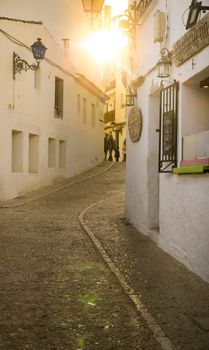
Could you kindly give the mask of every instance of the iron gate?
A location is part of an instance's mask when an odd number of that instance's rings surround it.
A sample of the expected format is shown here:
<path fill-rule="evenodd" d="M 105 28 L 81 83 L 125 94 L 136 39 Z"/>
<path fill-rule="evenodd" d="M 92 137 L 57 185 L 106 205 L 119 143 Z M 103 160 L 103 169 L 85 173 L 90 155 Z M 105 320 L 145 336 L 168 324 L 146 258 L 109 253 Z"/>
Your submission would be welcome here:
<path fill-rule="evenodd" d="M 173 84 L 166 87 L 162 86 L 160 94 L 160 115 L 159 122 L 160 120 L 159 131 L 159 172 L 161 173 L 168 172 L 172 172 L 173 167 L 177 166 L 177 126 L 178 104 L 178 88 L 179 86 L 176 80 Z"/>

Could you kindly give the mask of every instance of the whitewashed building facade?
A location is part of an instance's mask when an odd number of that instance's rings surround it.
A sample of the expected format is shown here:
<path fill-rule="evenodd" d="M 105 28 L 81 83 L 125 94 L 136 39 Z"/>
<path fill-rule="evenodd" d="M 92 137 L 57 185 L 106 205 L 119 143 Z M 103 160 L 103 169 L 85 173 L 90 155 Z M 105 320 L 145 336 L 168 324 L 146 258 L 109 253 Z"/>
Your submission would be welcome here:
<path fill-rule="evenodd" d="M 127 113 L 129 126 L 127 133 L 127 164 L 126 187 L 126 214 L 131 223 L 139 230 L 150 237 L 163 249 L 205 280 L 209 282 L 209 141 L 209 77 L 209 12 L 201 13 L 201 19 L 191 29 L 186 30 L 185 26 L 191 4 L 190 0 L 177 1 L 169 0 L 142 1 L 137 2 L 145 5 L 142 16 L 137 27 L 136 48 L 133 52 L 134 64 L 132 84 L 137 87 L 137 111 L 141 110 L 140 123 L 136 124 L 130 109 Z M 157 77 L 158 73 L 157 64 L 160 58 L 160 51 L 163 47 L 169 51 L 172 63 L 170 76 L 163 79 Z M 133 142 L 130 137 L 134 127 L 140 129 L 138 139 Z M 203 0 L 202 5 L 209 6 L 209 0 Z"/>
<path fill-rule="evenodd" d="M 0 37 L 1 59 L 0 72 L 1 80 L 0 111 L 0 200 L 6 200 L 14 197 L 23 192 L 51 183 L 56 179 L 73 176 L 99 164 L 103 159 L 103 112 L 106 95 L 89 80 L 77 72 L 64 52 L 58 45 L 46 28 L 40 22 L 0 17 Z M 34 62 L 30 47 L 37 38 L 41 38 L 47 49 L 45 58 L 40 65 L 39 69 L 34 71 L 30 70 L 15 74 L 15 79 L 13 79 L 13 51 L 30 64 Z"/>

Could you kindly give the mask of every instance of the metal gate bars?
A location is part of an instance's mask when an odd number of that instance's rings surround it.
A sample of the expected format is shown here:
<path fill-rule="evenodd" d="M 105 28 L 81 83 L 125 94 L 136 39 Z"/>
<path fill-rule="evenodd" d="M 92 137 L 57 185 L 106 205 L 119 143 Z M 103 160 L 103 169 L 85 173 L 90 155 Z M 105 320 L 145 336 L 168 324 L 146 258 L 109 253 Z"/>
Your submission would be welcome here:
<path fill-rule="evenodd" d="M 159 133 L 159 158 L 158 167 L 160 173 L 172 173 L 172 168 L 177 166 L 177 133 L 178 99 L 178 92 L 179 84 L 175 80 L 173 84 L 166 87 L 162 86 L 160 94 L 160 104 Z"/>

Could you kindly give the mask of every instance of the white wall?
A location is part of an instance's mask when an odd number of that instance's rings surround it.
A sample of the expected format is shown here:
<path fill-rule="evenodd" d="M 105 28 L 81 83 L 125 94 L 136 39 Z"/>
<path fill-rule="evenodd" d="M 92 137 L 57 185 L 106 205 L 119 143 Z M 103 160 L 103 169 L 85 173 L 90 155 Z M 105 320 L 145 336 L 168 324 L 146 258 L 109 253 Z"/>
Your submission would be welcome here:
<path fill-rule="evenodd" d="M 92 167 L 103 160 L 103 125 L 100 121 L 103 104 L 96 96 L 80 85 L 69 75 L 65 74 L 63 70 L 44 60 L 41 64 L 40 73 L 40 89 L 34 88 L 34 72 L 30 70 L 28 72 L 22 71 L 13 81 L 12 70 L 12 57 L 14 51 L 31 64 L 33 60 L 31 52 L 9 40 L 6 36 L 0 33 L 1 37 L 0 45 L 2 53 L 1 57 L 2 63 L 0 67 L 1 80 L 4 84 L 0 98 L 0 165 L 1 169 L 0 184 L 0 199 L 4 200 L 15 196 L 19 193 L 50 183 L 58 177 L 72 176 Z M 47 57 L 67 71 L 75 75 L 75 70 L 46 29 L 42 26 L 2 20 L 0 24 L 0 28 L 29 46 L 35 41 L 37 37 L 41 37 L 47 48 Z M 96 127 L 92 128 L 89 122 L 84 128 L 79 119 L 77 108 L 77 92 L 86 96 L 89 107 L 93 103 L 98 106 L 97 120 Z M 22 131 L 23 135 L 23 172 L 11 172 L 11 152 L 12 142 L 11 136 L 12 130 Z M 29 161 L 28 157 L 29 149 L 29 134 L 39 135 L 39 173 L 28 173 Z M 54 118 L 55 76 L 64 80 L 64 108 L 63 119 Z M 48 167 L 48 138 L 54 138 L 56 146 L 55 167 Z M 66 141 L 66 168 L 59 168 L 59 140 Z M 90 117 L 90 108 L 88 112 Z"/>
<path fill-rule="evenodd" d="M 134 144 L 130 139 L 128 131 L 127 134 L 126 142 L 127 154 L 126 177 L 126 213 L 127 217 L 131 222 L 134 225 L 140 230 L 145 232 L 149 225 L 148 222 L 148 177 L 147 179 L 148 171 L 148 131 L 149 133 L 148 119 L 147 117 L 149 108 L 148 104 L 141 102 L 143 101 L 147 101 L 147 97 L 149 93 L 149 87 L 150 79 L 144 83 L 144 89 L 138 89 L 137 100 L 137 104 L 141 110 L 142 118 L 142 131 L 140 140 Z M 127 120 L 128 123 L 128 117 Z"/>
<path fill-rule="evenodd" d="M 209 281 L 209 239 L 208 235 L 209 231 L 209 185 L 209 174 L 193 175 L 166 175 L 162 174 L 160 177 L 160 226 L 159 246 L 183 263 L 190 269 L 199 275 L 204 279 Z"/>
<path fill-rule="evenodd" d="M 159 137 L 159 133 L 155 131 L 159 128 L 159 108 L 160 104 L 159 100 L 160 98 L 158 90 L 157 93 L 149 96 L 149 116 L 148 121 L 149 125 L 148 144 L 148 185 L 147 183 L 148 191 L 148 221 L 149 229 L 154 230 L 159 230 L 159 185 L 158 162 L 158 153 Z"/>
<path fill-rule="evenodd" d="M 103 148 L 104 129 L 103 122 L 99 121 L 103 119 L 103 110 L 104 106 L 99 100 L 96 96 L 94 96 L 88 91 L 81 86 L 75 83 L 75 93 L 73 97 L 74 105 L 74 111 L 69 127 L 69 136 L 70 148 L 69 150 L 72 161 L 73 166 L 75 173 L 79 173 L 84 170 L 88 168 L 92 167 L 96 165 L 103 160 L 104 155 Z M 92 128 L 91 123 L 91 106 L 92 102 L 96 107 L 97 115 L 95 128 Z M 87 119 L 85 125 L 83 122 L 83 111 L 82 107 L 83 97 L 87 99 Z M 77 92 L 81 97 L 81 108 L 80 113 L 78 113 L 77 106 Z"/>
<path fill-rule="evenodd" d="M 154 85 L 158 86 L 161 81 L 157 76 L 157 70 L 153 68 L 160 58 L 160 46 L 165 47 L 170 50 L 175 41 L 185 34 L 186 30 L 182 22 L 182 15 L 192 2 L 188 0 L 179 1 L 177 6 L 175 0 L 163 1 L 154 1 L 141 21 L 138 31 L 137 40 L 137 48 L 134 59 L 134 70 L 132 74 L 134 78 L 141 75 L 145 76 L 145 82 L 137 89 L 137 106 L 141 109 L 143 118 L 143 126 L 140 141 L 132 144 L 127 134 L 127 164 L 126 187 L 126 214 L 131 223 L 142 232 L 151 236 L 161 247 L 183 263 L 190 269 L 209 282 L 209 258 L 208 254 L 209 246 L 209 225 L 208 174 L 191 175 L 157 174 L 157 156 L 158 150 L 157 137 L 153 130 L 158 124 L 156 119 L 159 119 L 159 100 L 152 91 Z M 209 54 L 209 45 L 193 57 L 180 66 L 172 66 L 172 76 L 166 80 L 172 82 L 175 78 L 179 83 L 178 140 L 178 161 L 180 162 L 182 155 L 182 136 L 209 129 L 208 109 L 208 92 L 200 90 L 199 83 L 202 78 L 208 76 L 209 68 L 208 60 Z M 167 12 L 168 16 L 168 31 L 163 44 L 153 43 L 153 16 L 157 9 Z M 159 219 L 159 231 L 152 232 L 157 225 L 157 219 Z M 205 0 L 204 5 L 209 5 L 209 1 Z M 165 85 L 170 83 L 165 81 Z"/>
<path fill-rule="evenodd" d="M 155 104 L 156 101 L 154 96 L 150 97 L 151 88 L 156 77 L 156 72 L 152 72 L 147 78 L 142 86 L 137 89 L 137 105 L 140 109 L 142 113 L 142 131 L 140 141 L 133 144 L 130 140 L 128 130 L 127 133 L 127 150 L 126 195 L 126 215 L 133 225 L 146 234 L 150 234 L 150 229 L 158 228 L 158 190 L 156 186 L 158 186 L 158 179 L 156 155 L 156 151 L 158 143 L 156 131 L 158 127 L 158 114 L 159 103 Z M 160 43 L 154 44 L 153 39 L 153 25 L 154 27 L 153 17 L 158 8 L 159 9 L 166 12 L 166 2 L 161 0 L 157 0 L 152 2 L 139 24 L 136 37 L 136 50 L 132 48 L 133 62 L 133 71 L 129 74 L 133 78 L 140 76 L 144 76 L 150 69 L 154 67 L 160 56 Z M 151 114 L 151 119 L 148 118 Z"/>

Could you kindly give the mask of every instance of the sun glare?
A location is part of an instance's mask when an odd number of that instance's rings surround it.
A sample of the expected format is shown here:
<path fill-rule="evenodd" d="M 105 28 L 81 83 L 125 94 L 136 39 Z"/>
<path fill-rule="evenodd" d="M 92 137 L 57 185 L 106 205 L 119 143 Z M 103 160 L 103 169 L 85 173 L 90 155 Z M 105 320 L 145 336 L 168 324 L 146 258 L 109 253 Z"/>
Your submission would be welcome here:
<path fill-rule="evenodd" d="M 112 8 L 112 14 L 113 16 L 123 13 L 126 8 L 127 10 L 128 4 L 128 0 L 105 0 L 104 6 L 105 5 L 110 5 Z"/>
<path fill-rule="evenodd" d="M 119 31 L 113 30 L 101 30 L 103 31 L 96 32 L 92 32 L 90 36 L 87 39 L 84 45 L 87 50 L 95 59 L 101 63 L 109 62 L 114 60 L 118 58 L 117 57 L 127 45 L 128 41 L 126 35 L 125 35 Z"/>

